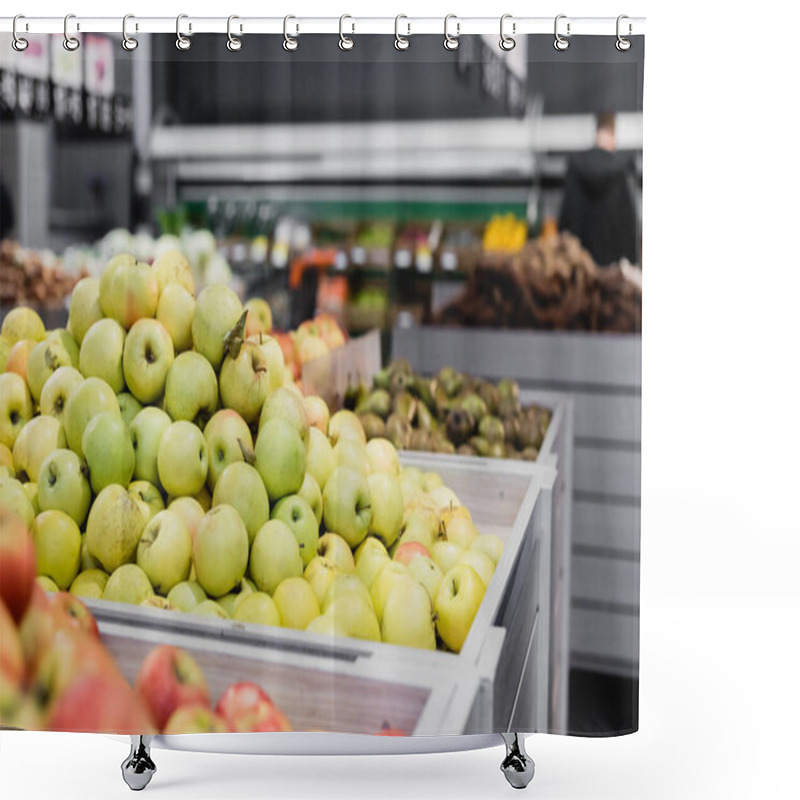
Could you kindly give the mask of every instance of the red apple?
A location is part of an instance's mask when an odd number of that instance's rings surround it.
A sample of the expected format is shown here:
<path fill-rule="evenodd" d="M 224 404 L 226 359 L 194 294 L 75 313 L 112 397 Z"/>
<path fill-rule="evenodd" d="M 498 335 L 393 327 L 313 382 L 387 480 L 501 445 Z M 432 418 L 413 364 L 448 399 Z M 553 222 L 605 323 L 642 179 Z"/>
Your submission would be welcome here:
<path fill-rule="evenodd" d="M 151 650 L 142 663 L 137 676 L 135 688 L 158 728 L 162 730 L 176 709 L 188 705 L 197 705 L 210 706 L 210 696 L 209 689 L 202 671 L 193 658 L 187 653 L 179 648 L 168 645 L 162 645 Z"/>
<path fill-rule="evenodd" d="M 199 705 L 188 705 L 180 707 L 171 715 L 162 732 L 164 734 L 224 733 L 229 732 L 228 726 L 223 719 L 206 706 Z"/>
<path fill-rule="evenodd" d="M 291 727 L 285 715 L 277 709 L 268 695 L 258 685 L 248 682 L 242 682 L 230 685 L 221 696 L 216 708 L 217 714 L 223 718 L 232 732 L 262 732 L 291 731 Z"/>
<path fill-rule="evenodd" d="M 29 603 L 36 577 L 36 556 L 32 537 L 26 526 L 17 516 L 6 510 L 0 509 L 0 597 L 16 623 L 20 622 Z"/>
<path fill-rule="evenodd" d="M 0 601 L 0 682 L 18 687 L 23 683 L 25 668 L 22 644 L 15 624 L 9 612 L 2 601 Z"/>
<path fill-rule="evenodd" d="M 414 541 L 407 541 L 400 544 L 397 548 L 394 555 L 393 560 L 401 563 L 407 566 L 418 556 L 425 556 L 430 558 L 430 552 L 422 543 Z"/>
<path fill-rule="evenodd" d="M 98 732 L 131 735 L 158 733 L 141 700 L 120 676 L 103 674 L 83 677 L 68 688 L 58 700 L 49 718 L 48 724 L 49 730 L 73 732 Z"/>
<path fill-rule="evenodd" d="M 81 600 L 71 593 L 62 591 L 54 595 L 51 599 L 51 605 L 54 611 L 62 617 L 65 625 L 76 627 L 94 638 L 99 640 L 99 633 L 97 623 L 91 612 Z"/>
<path fill-rule="evenodd" d="M 294 343 L 291 336 L 286 333 L 273 332 L 273 336 L 278 342 L 281 348 L 286 366 L 287 365 L 295 365 L 295 352 Z"/>

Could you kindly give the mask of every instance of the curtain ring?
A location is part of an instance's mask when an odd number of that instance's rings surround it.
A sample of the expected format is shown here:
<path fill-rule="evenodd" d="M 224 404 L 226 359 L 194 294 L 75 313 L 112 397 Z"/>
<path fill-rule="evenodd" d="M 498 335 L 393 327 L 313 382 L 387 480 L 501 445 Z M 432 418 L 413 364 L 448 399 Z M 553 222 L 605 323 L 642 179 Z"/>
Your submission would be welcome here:
<path fill-rule="evenodd" d="M 179 14 L 176 19 L 176 48 L 182 51 L 186 51 L 190 49 L 192 43 L 191 40 L 183 35 L 180 30 L 180 24 L 182 19 L 188 18 L 188 14 Z M 189 23 L 189 30 L 191 33 L 191 23 Z"/>
<path fill-rule="evenodd" d="M 513 15 L 509 14 L 504 14 L 500 20 L 500 40 L 499 45 L 502 50 L 507 51 L 513 50 L 516 45 L 515 39 L 511 36 L 505 34 L 504 29 L 505 21 L 512 18 Z M 512 33 L 516 33 L 516 26 L 515 22 L 512 22 Z"/>
<path fill-rule="evenodd" d="M 68 24 L 70 19 L 76 18 L 76 14 L 67 14 L 64 19 L 64 38 L 63 47 L 68 51 L 72 52 L 78 49 L 80 42 L 78 38 L 69 35 L 68 30 Z M 79 29 L 79 25 L 76 24 L 76 29 Z"/>
<path fill-rule="evenodd" d="M 560 14 L 555 17 L 554 28 L 554 33 L 555 37 L 554 44 L 554 48 L 559 51 L 563 51 L 568 49 L 570 43 L 568 39 L 563 36 L 559 33 L 559 20 L 568 18 L 564 14 Z M 571 32 L 571 25 L 568 20 L 566 27 L 567 36 L 569 36 Z"/>
<path fill-rule="evenodd" d="M 341 50 L 348 51 L 354 47 L 354 40 L 350 37 L 344 35 L 343 30 L 343 24 L 346 19 L 353 19 L 349 14 L 345 14 L 340 17 L 339 24 L 339 41 L 338 45 Z M 352 25 L 352 33 L 355 29 L 354 23 Z"/>
<path fill-rule="evenodd" d="M 451 51 L 457 50 L 459 46 L 460 22 L 456 21 L 456 35 L 451 35 L 448 31 L 448 24 L 451 19 L 458 19 L 455 14 L 449 14 L 445 16 L 444 25 L 444 40 L 443 45 L 446 50 Z"/>
<path fill-rule="evenodd" d="M 615 44 L 616 49 L 621 52 L 628 51 L 632 45 L 630 39 L 624 38 L 621 34 L 621 24 L 622 20 L 626 20 L 630 18 L 626 15 L 621 15 L 617 18 L 616 27 L 616 32 L 617 40 Z M 632 26 L 629 22 L 628 27 L 628 35 L 632 34 Z"/>
<path fill-rule="evenodd" d="M 284 18 L 283 31 L 284 38 L 283 47 L 286 51 L 293 52 L 298 48 L 298 40 L 288 35 L 288 22 L 291 20 L 296 20 L 296 16 L 288 15 Z M 299 33 L 299 24 L 296 24 L 297 33 Z"/>
<path fill-rule="evenodd" d="M 406 15 L 402 14 L 395 17 L 395 39 L 394 46 L 399 51 L 404 51 L 408 49 L 410 45 L 409 39 L 399 34 L 399 24 L 401 19 L 408 19 Z M 407 32 L 407 36 L 411 35 L 410 23 L 407 23 L 408 30 Z"/>
<path fill-rule="evenodd" d="M 231 24 L 233 20 L 239 19 L 239 17 L 235 15 L 228 16 L 227 27 L 227 32 L 228 40 L 226 44 L 227 49 L 231 52 L 238 52 L 242 47 L 242 40 L 232 35 L 231 28 Z M 242 26 L 240 24 L 240 34 L 242 30 Z"/>
<path fill-rule="evenodd" d="M 19 19 L 25 19 L 24 15 L 19 14 L 13 17 L 12 32 L 13 37 L 12 44 L 13 49 L 18 52 L 24 52 L 29 45 L 28 40 L 18 35 L 17 30 L 17 24 Z"/>
<path fill-rule="evenodd" d="M 138 46 L 138 39 L 128 36 L 127 31 L 127 23 L 129 19 L 135 19 L 134 15 L 128 14 L 123 17 L 122 28 L 122 40 L 121 45 L 123 49 L 129 52 L 135 50 Z M 138 32 L 138 23 L 135 27 Z"/>

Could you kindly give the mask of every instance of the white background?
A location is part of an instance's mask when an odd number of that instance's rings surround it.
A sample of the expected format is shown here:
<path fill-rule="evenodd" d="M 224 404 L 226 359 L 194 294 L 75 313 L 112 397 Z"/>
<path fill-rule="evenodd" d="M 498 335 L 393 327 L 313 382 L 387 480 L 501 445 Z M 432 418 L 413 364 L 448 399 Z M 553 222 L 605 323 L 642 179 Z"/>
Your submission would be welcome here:
<path fill-rule="evenodd" d="M 371 15 L 420 14 L 582 16 L 648 15 L 645 95 L 644 260 L 645 264 L 641 684 L 640 733 L 619 739 L 602 740 L 541 736 L 527 740 L 538 770 L 527 795 L 544 798 L 797 798 L 800 698 L 797 657 L 800 626 L 800 523 L 798 516 L 800 429 L 798 332 L 800 289 L 796 38 L 800 29 L 797 3 L 721 4 L 718 17 L 704 5 L 677 0 L 661 4 L 572 1 L 567 5 L 426 0 L 394 7 L 383 0 L 348 0 L 347 7 L 303 0 L 280 6 L 242 0 L 234 7 L 199 1 L 137 0 L 126 8 L 111 0 L 84 0 L 79 6 L 41 0 L 3 13 L 110 15 L 244 14 Z M 412 757 L 292 758 L 210 756 L 156 752 L 159 772 L 146 792 L 152 798 L 478 798 L 509 797 L 512 791 L 499 773 L 500 748 L 476 753 Z M 109 798 L 130 796 L 118 769 L 127 747 L 99 736 L 0 733 L 0 791 L 4 798 Z"/>

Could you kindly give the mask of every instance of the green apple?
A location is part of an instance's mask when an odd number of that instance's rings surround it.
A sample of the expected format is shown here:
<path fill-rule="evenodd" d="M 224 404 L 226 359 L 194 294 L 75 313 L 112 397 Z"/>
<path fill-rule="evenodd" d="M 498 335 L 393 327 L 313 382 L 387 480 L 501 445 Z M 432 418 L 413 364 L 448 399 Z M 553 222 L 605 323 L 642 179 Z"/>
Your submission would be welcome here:
<path fill-rule="evenodd" d="M 341 597 L 347 594 L 356 594 L 367 604 L 370 609 L 374 611 L 370 594 L 368 589 L 357 575 L 353 573 L 344 573 L 337 571 L 332 580 L 323 598 L 321 609 L 324 614 L 334 602 Z"/>
<path fill-rule="evenodd" d="M 87 547 L 90 554 L 107 572 L 111 573 L 122 565 L 134 561 L 142 533 L 149 519 L 149 508 L 141 499 L 118 484 L 111 484 L 103 489 L 95 499 L 89 514 L 86 527 Z"/>
<path fill-rule="evenodd" d="M 90 568 L 82 571 L 76 576 L 69 588 L 70 593 L 76 596 L 89 599 L 101 599 L 109 577 L 102 569 Z"/>
<path fill-rule="evenodd" d="M 319 526 L 313 511 L 307 502 L 297 494 L 286 496 L 279 500 L 272 510 L 271 518 L 284 522 L 292 531 L 298 543 L 304 567 L 308 566 L 312 559 L 316 557 L 319 538 Z"/>
<path fill-rule="evenodd" d="M 486 588 L 488 587 L 495 569 L 495 565 L 491 558 L 484 553 L 470 549 L 466 549 L 459 558 L 458 564 L 465 564 L 473 568 L 481 578 Z"/>
<path fill-rule="evenodd" d="M 167 600 L 176 608 L 182 611 L 187 612 L 192 610 L 200 603 L 207 599 L 207 596 L 200 584 L 194 581 L 185 581 L 175 585 L 170 591 L 167 596 Z"/>
<path fill-rule="evenodd" d="M 36 554 L 37 574 L 50 577 L 62 591 L 67 590 L 79 571 L 81 559 L 81 536 L 79 528 L 73 519 L 63 512 L 56 510 L 49 510 L 41 513 L 36 517 L 33 527 L 33 537 Z"/>
<path fill-rule="evenodd" d="M 258 420 L 269 391 L 269 378 L 266 358 L 258 345 L 244 341 L 235 358 L 231 352 L 225 357 L 221 369 L 219 379 L 220 398 L 224 407 L 237 411 L 245 421 L 251 424 Z"/>
<path fill-rule="evenodd" d="M 16 439 L 24 426 L 33 416 L 33 405 L 27 385 L 24 379 L 14 372 L 5 372 L 0 375 L 0 442 L 8 447 L 13 448 Z"/>
<path fill-rule="evenodd" d="M 304 447 L 308 445 L 309 435 L 309 424 L 303 400 L 297 393 L 286 387 L 282 386 L 268 393 L 261 410 L 259 420 L 259 430 L 264 427 L 266 423 L 274 419 L 281 419 L 288 423 L 295 429 L 302 439 Z"/>
<path fill-rule="evenodd" d="M 67 447 L 66 434 L 60 421 L 51 416 L 38 416 L 27 422 L 20 432 L 14 444 L 13 451 L 13 460 L 15 471 L 21 480 L 37 481 L 41 465 L 46 457 L 55 449 L 63 449 Z"/>
<path fill-rule="evenodd" d="M 208 595 L 215 598 L 225 595 L 241 582 L 248 564 L 249 542 L 246 528 L 235 508 L 227 505 L 220 505 L 211 509 L 200 522 L 195 537 L 193 547 L 193 561 L 198 581 Z"/>
<path fill-rule="evenodd" d="M 172 423 L 168 413 L 154 406 L 148 406 L 138 413 L 130 425 L 130 436 L 135 456 L 134 477 L 139 480 L 143 480 L 155 485 L 160 485 L 157 462 L 158 450 L 163 434 Z"/>
<path fill-rule="evenodd" d="M 306 472 L 314 478 L 322 492 L 326 483 L 336 466 L 333 450 L 328 437 L 315 427 L 311 427 L 309 433 L 309 441 L 306 456 Z"/>
<path fill-rule="evenodd" d="M 298 542 L 289 526 L 279 520 L 273 519 L 266 523 L 257 533 L 253 541 L 250 556 L 250 575 L 260 591 L 273 594 L 280 583 L 287 578 L 303 576 L 303 564 Z"/>
<path fill-rule="evenodd" d="M 443 480 L 439 474 L 435 472 L 425 472 L 423 475 L 423 488 L 427 493 L 433 489 L 444 485 Z"/>
<path fill-rule="evenodd" d="M 323 493 L 323 514 L 326 531 L 337 533 L 342 536 L 351 548 L 355 548 L 366 538 L 373 515 L 372 500 L 367 480 L 361 474 L 347 466 L 340 466 L 335 469 L 326 484 Z"/>
<path fill-rule="evenodd" d="M 388 561 L 378 572 L 370 586 L 370 594 L 378 621 L 381 623 L 384 606 L 390 591 L 398 582 L 414 580 L 407 566 L 398 562 Z"/>
<path fill-rule="evenodd" d="M 465 564 L 459 564 L 445 573 L 434 602 L 434 609 L 437 615 L 436 628 L 441 639 L 450 650 L 457 653 L 461 650 L 485 594 L 485 588 L 482 580 L 472 567 Z"/>
<path fill-rule="evenodd" d="M 346 466 L 358 471 L 361 475 L 366 476 L 370 473 L 370 467 L 369 462 L 364 445 L 354 439 L 340 438 L 333 450 L 334 460 L 337 466 Z"/>
<path fill-rule="evenodd" d="M 130 329 L 137 320 L 144 318 L 153 318 L 156 312 L 158 297 L 158 282 L 155 272 L 149 264 L 138 262 L 131 263 L 127 261 L 118 266 L 114 271 L 110 282 L 111 306 L 108 312 L 103 301 L 103 286 L 101 277 L 100 295 L 101 305 L 106 316 L 113 318 L 126 329 Z"/>
<path fill-rule="evenodd" d="M 163 394 L 168 373 L 174 361 L 174 350 L 172 340 L 166 328 L 156 319 L 139 319 L 132 325 L 125 339 L 122 364 L 125 381 L 130 392 L 143 404 L 153 403 Z"/>
<path fill-rule="evenodd" d="M 190 422 L 182 420 L 171 424 L 163 433 L 158 447 L 157 462 L 158 474 L 162 485 L 169 494 L 175 496 L 195 495 L 204 487 L 208 470 L 208 451 L 206 442 L 200 430 Z"/>
<path fill-rule="evenodd" d="M 183 521 L 193 542 L 200 521 L 203 517 L 205 513 L 204 509 L 196 499 L 192 497 L 182 497 L 174 500 L 169 504 L 168 509 L 178 514 Z"/>
<path fill-rule="evenodd" d="M 447 541 L 453 542 L 466 549 L 470 547 L 478 537 L 479 533 L 477 529 L 471 520 L 465 517 L 453 517 L 449 522 L 443 523 L 442 527 Z"/>
<path fill-rule="evenodd" d="M 323 511 L 322 493 L 318 484 L 314 477 L 310 473 L 306 472 L 301 488 L 298 493 L 310 506 L 316 518 L 318 527 L 321 526 Z"/>
<path fill-rule="evenodd" d="M 425 587 L 415 580 L 404 580 L 396 583 L 389 592 L 383 608 L 381 627 L 381 640 L 387 643 L 432 650 L 436 650 L 436 637 L 432 601 Z"/>
<path fill-rule="evenodd" d="M 415 516 L 410 517 L 406 516 L 403 530 L 397 541 L 397 545 L 402 545 L 407 543 L 416 542 L 422 545 L 430 552 L 436 539 L 435 535 L 431 534 L 428 526 Z"/>
<path fill-rule="evenodd" d="M 35 342 L 43 340 L 47 334 L 44 324 L 39 316 L 33 309 L 23 306 L 17 306 L 9 311 L 3 320 L 0 332 L 12 345 L 22 340 L 29 339 Z"/>
<path fill-rule="evenodd" d="M 62 366 L 55 370 L 45 383 L 40 396 L 40 408 L 41 414 L 51 416 L 63 422 L 65 406 L 70 393 L 85 380 L 76 367 Z"/>
<path fill-rule="evenodd" d="M 94 569 L 101 569 L 101 565 L 93 557 L 89 552 L 88 547 L 88 541 L 85 532 L 81 536 L 82 541 L 81 546 L 81 570 L 84 571 Z"/>
<path fill-rule="evenodd" d="M 388 552 L 382 543 L 373 537 L 368 536 L 358 548 L 355 553 L 355 570 L 356 574 L 368 589 L 384 565 L 391 562 Z"/>
<path fill-rule="evenodd" d="M 234 619 L 241 622 L 275 626 L 281 626 L 281 619 L 277 606 L 271 597 L 263 592 L 251 592 L 237 603 L 233 615 Z"/>
<path fill-rule="evenodd" d="M 304 578 L 312 588 L 320 606 L 322 605 L 323 599 L 338 571 L 334 564 L 319 556 L 315 556 L 306 567 L 303 574 Z"/>
<path fill-rule="evenodd" d="M 165 410 L 173 420 L 181 420 L 194 421 L 202 428 L 219 406 L 217 379 L 211 364 L 199 353 L 189 351 L 182 353 L 175 358 L 167 376 L 165 387 Z"/>
<path fill-rule="evenodd" d="M 279 584 L 274 593 L 273 598 L 278 610 L 283 627 L 305 630 L 314 618 L 318 617 L 320 612 L 317 597 L 308 582 L 301 577 L 290 577 L 285 579 Z"/>
<path fill-rule="evenodd" d="M 225 355 L 226 343 L 226 334 L 236 326 L 243 313 L 242 305 L 236 293 L 225 284 L 212 284 L 201 291 L 197 298 L 192 324 L 192 337 L 195 350 L 207 359 L 215 371 L 219 369 Z"/>
<path fill-rule="evenodd" d="M 170 611 L 176 610 L 175 606 L 172 605 L 167 598 L 157 595 L 152 595 L 145 598 L 139 605 L 145 608 L 155 608 Z"/>
<path fill-rule="evenodd" d="M 131 482 L 128 486 L 128 492 L 146 504 L 148 508 L 148 521 L 157 514 L 165 509 L 164 501 L 160 492 L 157 487 L 147 481 L 141 480 Z M 203 513 L 201 508 L 201 514 Z"/>
<path fill-rule="evenodd" d="M 40 511 L 38 501 L 38 484 L 30 481 L 23 484 L 23 488 L 30 502 L 35 514 L 39 515 Z"/>
<path fill-rule="evenodd" d="M 230 617 L 233 617 L 236 606 L 245 597 L 254 591 L 251 584 L 247 582 L 244 578 L 240 584 L 227 594 L 215 601 L 223 608 Z"/>
<path fill-rule="evenodd" d="M 251 341 L 258 345 L 262 352 L 266 361 L 267 372 L 269 385 L 269 390 L 272 391 L 283 385 L 284 373 L 285 366 L 283 352 L 278 341 L 271 336 L 260 333 L 253 335 L 248 335 L 247 341 Z M 250 318 L 250 314 L 248 314 L 248 321 Z"/>
<path fill-rule="evenodd" d="M 360 442 L 366 446 L 366 436 L 362 425 L 356 414 L 349 410 L 344 409 L 335 413 L 330 419 L 328 426 L 328 435 L 334 447 L 341 438 L 350 438 Z"/>
<path fill-rule="evenodd" d="M 12 345 L 4 336 L 0 335 L 0 373 L 4 372 L 6 364 Z"/>
<path fill-rule="evenodd" d="M 27 381 L 31 396 L 37 405 L 40 401 L 41 393 L 45 383 L 58 368 L 64 366 L 72 366 L 72 361 L 65 347 L 57 340 L 45 339 L 35 345 L 28 356 L 27 373 Z"/>
<path fill-rule="evenodd" d="M 164 510 L 152 517 L 143 530 L 136 552 L 136 562 L 145 572 L 155 592 L 163 596 L 167 595 L 174 586 L 188 579 L 192 562 L 192 540 L 180 516 L 172 511 Z"/>
<path fill-rule="evenodd" d="M 355 567 L 354 558 L 350 547 L 342 537 L 334 533 L 326 533 L 318 539 L 317 554 L 335 565 L 339 571 L 346 573 L 351 573 L 355 572 Z"/>
<path fill-rule="evenodd" d="M 290 423 L 282 419 L 274 418 L 265 423 L 259 431 L 255 445 L 255 465 L 265 485 L 271 505 L 283 497 L 298 492 L 301 488 L 304 480 L 306 452 L 300 435 Z"/>
<path fill-rule="evenodd" d="M 59 591 L 58 587 L 49 577 L 45 576 L 37 576 L 36 581 L 39 585 L 45 592 L 54 593 Z"/>
<path fill-rule="evenodd" d="M 380 628 L 377 618 L 370 602 L 358 594 L 353 592 L 340 593 L 330 604 L 323 615 L 333 621 L 333 634 L 371 641 L 381 641 Z"/>
<path fill-rule="evenodd" d="M 16 471 L 14 463 L 14 459 L 12 450 L 4 444 L 0 443 L 0 469 L 4 470 L 0 473 L 0 477 L 16 477 Z"/>
<path fill-rule="evenodd" d="M 368 533 L 379 539 L 387 548 L 393 545 L 397 539 L 403 526 L 404 512 L 403 496 L 396 478 L 389 474 L 382 472 L 378 472 L 367 476 L 367 483 L 372 501 L 372 516 L 369 526 Z"/>
<path fill-rule="evenodd" d="M 310 426 L 318 428 L 321 432 L 327 436 L 328 426 L 330 418 L 330 413 L 327 405 L 324 399 L 318 396 L 311 395 L 305 396 L 303 400 L 308 420 Z"/>
<path fill-rule="evenodd" d="M 99 281 L 98 291 L 100 307 L 104 317 L 112 317 L 115 306 L 119 299 L 115 294 L 113 284 L 115 274 L 118 269 L 123 266 L 133 266 L 136 262 L 135 258 L 129 254 L 121 253 L 114 256 L 108 261 L 101 274 Z"/>
<path fill-rule="evenodd" d="M 264 484 L 255 468 L 243 462 L 236 462 L 227 466 L 220 475 L 214 487 L 212 506 L 229 505 L 236 509 L 245 525 L 248 535 L 249 544 L 252 544 L 256 534 L 270 518 L 270 509 L 268 497 Z"/>
<path fill-rule="evenodd" d="M 139 605 L 154 594 L 153 589 L 144 571 L 137 564 L 127 563 L 115 569 L 109 577 L 103 592 L 102 599 L 105 600 Z"/>
<path fill-rule="evenodd" d="M 255 334 L 269 334 L 272 329 L 273 322 L 272 311 L 267 301 L 261 298 L 250 298 L 243 306 L 248 312 L 246 330 L 248 336 Z"/>
<path fill-rule="evenodd" d="M 0 477 L 0 507 L 13 513 L 25 523 L 26 527 L 30 527 L 34 520 L 35 514 L 33 506 L 21 482 L 12 477 Z"/>
<path fill-rule="evenodd" d="M 504 543 L 499 537 L 493 534 L 481 534 L 470 544 L 470 549 L 482 552 L 491 558 L 495 565 L 500 561 L 504 548 Z"/>
<path fill-rule="evenodd" d="M 192 348 L 192 338 L 191 327 L 195 309 L 195 301 L 193 295 L 182 286 L 176 283 L 170 283 L 161 291 L 156 312 L 156 318 L 166 329 L 172 341 L 175 353 L 187 351 Z"/>
<path fill-rule="evenodd" d="M 68 329 L 80 346 L 86 333 L 93 324 L 103 318 L 103 314 L 100 304 L 100 280 L 95 278 L 87 277 L 80 280 L 73 289 L 70 300 L 69 308 Z"/>
<path fill-rule="evenodd" d="M 436 504 L 440 514 L 447 509 L 460 506 L 462 505 L 456 494 L 449 487 L 443 486 L 433 488 L 428 494 Z"/>
<path fill-rule="evenodd" d="M 424 491 L 424 479 L 422 470 L 416 467 L 410 466 L 406 466 L 401 469 L 401 475 L 406 477 L 412 480 L 419 490 Z"/>
<path fill-rule="evenodd" d="M 96 377 L 91 377 L 86 379 L 70 392 L 65 406 L 63 423 L 65 428 L 69 448 L 79 456 L 83 456 L 82 445 L 82 439 L 85 428 L 94 416 L 105 411 L 112 411 L 119 414 L 119 406 L 116 394 L 106 382 Z"/>
<path fill-rule="evenodd" d="M 79 364 L 80 371 L 87 378 L 91 377 L 100 378 L 111 387 L 115 394 L 123 391 L 125 384 L 122 361 L 126 335 L 123 327 L 113 319 L 106 318 L 94 323 L 87 332 L 81 345 Z"/>
<path fill-rule="evenodd" d="M 84 431 L 81 445 L 89 471 L 89 477 L 93 492 L 97 495 L 104 487 L 115 483 L 126 487 L 133 476 L 135 461 L 135 456 L 130 433 L 120 415 L 112 411 L 98 414 L 90 420 Z"/>
<path fill-rule="evenodd" d="M 456 543 L 438 539 L 430 550 L 432 558 L 440 567 L 445 574 L 457 564 L 465 549 Z"/>
<path fill-rule="evenodd" d="M 192 296 L 194 292 L 194 281 L 188 260 L 180 250 L 174 249 L 161 252 L 153 261 L 152 268 L 156 276 L 160 296 L 162 296 L 167 287 L 175 285 L 179 286 Z"/>
<path fill-rule="evenodd" d="M 408 568 L 412 575 L 427 590 L 432 602 L 434 600 L 443 579 L 444 574 L 439 566 L 429 557 L 423 555 L 415 558 L 409 563 Z"/>
<path fill-rule="evenodd" d="M 372 473 L 384 473 L 396 477 L 400 475 L 400 470 L 399 459 L 395 447 L 388 439 L 382 438 L 375 438 L 366 443 L 366 453 Z"/>
<path fill-rule="evenodd" d="M 142 404 L 131 394 L 127 392 L 117 393 L 117 398 L 121 416 L 127 427 L 130 428 L 134 418 L 143 410 Z"/>
<path fill-rule="evenodd" d="M 76 453 L 66 449 L 56 449 L 47 456 L 40 467 L 37 483 L 38 487 L 37 495 L 39 506 L 42 511 L 51 510 L 59 510 L 68 514 L 81 527 L 86 519 L 91 501 L 91 489 L 85 473 L 85 465 Z"/>
<path fill-rule="evenodd" d="M 203 432 L 207 444 L 209 456 L 209 468 L 207 482 L 209 488 L 213 490 L 218 478 L 227 467 L 233 463 L 242 462 L 253 458 L 253 441 L 248 425 L 237 412 L 231 409 L 223 409 L 216 412 L 207 423 Z"/>
<path fill-rule="evenodd" d="M 224 619 L 229 619 L 229 615 L 225 611 L 217 602 L 209 599 L 203 601 L 188 612 L 200 616 L 206 616 Z"/>

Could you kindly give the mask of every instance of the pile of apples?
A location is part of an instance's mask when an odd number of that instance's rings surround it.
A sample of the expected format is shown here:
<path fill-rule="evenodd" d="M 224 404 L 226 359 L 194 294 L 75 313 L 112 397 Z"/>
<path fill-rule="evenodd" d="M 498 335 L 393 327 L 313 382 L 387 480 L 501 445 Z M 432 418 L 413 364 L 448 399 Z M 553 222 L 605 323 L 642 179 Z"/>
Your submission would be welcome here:
<path fill-rule="evenodd" d="M 35 582 L 35 552 L 31 536 L 23 522 L 11 514 L 0 510 L 0 726 L 30 730 L 105 732 L 134 734 L 173 733 L 291 731 L 289 720 L 258 685 L 248 682 L 233 683 L 224 690 L 212 711 L 210 692 L 204 674 L 190 654 L 169 644 L 156 647 L 145 656 L 133 687 L 128 684 L 99 635 L 96 620 L 80 599 L 64 591 L 49 595 Z"/>
<path fill-rule="evenodd" d="M 332 351 L 347 344 L 347 337 L 334 317 L 328 313 L 319 313 L 311 320 L 306 320 L 299 325 L 296 331 L 285 333 L 276 332 L 274 336 L 281 348 L 286 366 L 300 386 L 303 365 L 318 358 L 324 357 Z M 257 302 L 268 306 L 264 300 L 258 300 Z M 263 332 L 269 333 L 268 329 Z"/>
<path fill-rule="evenodd" d="M 15 347 L 32 341 L 24 371 L 13 363 L 0 377 L 0 503 L 32 527 L 39 583 L 51 592 L 69 590 L 73 595 L 416 647 L 460 651 L 504 547 L 497 536 L 479 534 L 468 511 L 438 475 L 400 466 L 394 446 L 385 438 L 367 439 L 357 415 L 345 409 L 331 416 L 322 398 L 302 395 L 258 309 L 246 309 L 227 285 L 208 285 L 195 299 L 189 265 L 179 252 L 161 254 L 151 266 L 124 255 L 112 257 L 99 279 L 82 279 L 73 292 L 67 329 L 48 333 L 34 311 L 19 306 L 3 320 L 2 335 Z"/>

